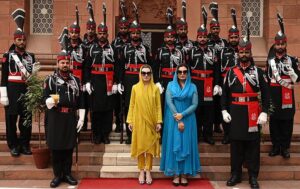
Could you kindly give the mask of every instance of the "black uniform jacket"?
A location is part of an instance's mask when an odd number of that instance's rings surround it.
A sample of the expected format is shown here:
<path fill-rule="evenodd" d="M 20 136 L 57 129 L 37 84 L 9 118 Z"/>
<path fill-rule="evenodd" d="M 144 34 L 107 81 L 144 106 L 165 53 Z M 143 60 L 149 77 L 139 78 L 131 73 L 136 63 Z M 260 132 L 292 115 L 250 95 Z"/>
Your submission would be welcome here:
<path fill-rule="evenodd" d="M 259 136 L 259 132 L 248 132 L 249 127 L 248 120 L 248 110 L 247 105 L 233 104 L 233 100 L 232 93 L 245 93 L 244 87 L 239 80 L 233 70 L 236 67 L 242 72 L 244 80 L 245 82 L 247 79 L 247 85 L 249 84 L 252 89 L 254 93 L 260 93 L 260 103 L 262 112 L 268 113 L 269 105 L 269 91 L 265 74 L 261 69 L 255 66 L 253 61 L 252 65 L 251 65 L 244 70 L 238 65 L 230 69 L 227 73 L 225 80 L 224 78 L 223 93 L 221 99 L 222 106 L 222 110 L 227 110 L 231 116 L 232 119 L 230 123 L 230 131 L 229 135 L 231 139 L 238 140 L 256 140 Z"/>
<path fill-rule="evenodd" d="M 266 64 L 266 73 L 268 80 L 270 88 L 271 102 L 271 110 L 270 114 L 278 119 L 293 119 L 293 118 L 295 114 L 295 104 L 294 89 L 291 89 L 292 102 L 291 106 L 287 107 L 283 107 L 282 100 L 282 94 L 283 86 L 279 85 L 278 81 L 276 81 L 274 76 L 273 71 L 269 62 L 272 60 L 275 60 L 277 70 L 281 78 L 290 80 L 290 77 L 287 72 L 287 67 L 291 67 L 295 72 L 298 76 L 296 83 L 300 81 L 300 71 L 298 59 L 296 57 L 288 56 L 290 55 L 285 55 L 280 59 L 276 57 L 269 58 Z"/>
<path fill-rule="evenodd" d="M 7 93 L 9 101 L 9 105 L 6 107 L 7 113 L 12 114 L 17 114 L 23 112 L 25 109 L 22 97 L 26 92 L 27 91 L 26 78 L 16 63 L 12 56 L 14 54 L 16 54 L 27 72 L 31 74 L 33 65 L 35 62 L 35 57 L 33 53 L 26 52 L 26 51 L 22 54 L 21 54 L 14 50 L 10 50 L 3 55 L 2 64 L 1 83 L 1 87 L 7 87 Z"/>
<path fill-rule="evenodd" d="M 78 109 L 84 109 L 84 101 L 82 93 L 80 80 L 71 73 L 67 79 L 62 78 L 56 71 L 53 75 L 48 76 L 44 83 L 44 93 L 43 95 L 45 103 L 48 97 L 49 98 L 51 94 L 59 94 L 59 103 L 51 109 L 46 109 L 47 117 L 47 134 L 46 138 L 49 148 L 55 150 L 59 150 L 72 149 L 75 145 L 77 133 L 76 129 L 77 123 L 77 118 L 76 114 Z"/>
<path fill-rule="evenodd" d="M 92 94 L 90 96 L 90 103 L 91 111 L 99 112 L 100 111 L 108 111 L 114 109 L 114 100 L 113 95 L 108 88 L 115 83 L 117 83 L 117 77 L 116 70 L 117 70 L 115 61 L 116 59 L 116 55 L 111 45 L 108 43 L 102 47 L 99 43 L 94 43 L 90 50 L 85 62 L 84 71 L 85 81 L 91 83 L 93 90 Z M 108 74 L 112 74 L 110 80 L 108 75 Z"/>

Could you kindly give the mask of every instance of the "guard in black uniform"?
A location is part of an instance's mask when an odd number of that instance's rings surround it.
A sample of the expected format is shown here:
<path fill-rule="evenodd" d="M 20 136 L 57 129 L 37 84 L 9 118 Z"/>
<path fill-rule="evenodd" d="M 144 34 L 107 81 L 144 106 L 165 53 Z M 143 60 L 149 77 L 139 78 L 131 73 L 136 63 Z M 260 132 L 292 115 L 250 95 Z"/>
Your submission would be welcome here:
<path fill-rule="evenodd" d="M 88 3 L 87 7 L 90 17 L 87 22 L 86 24 L 86 28 L 87 32 L 84 35 L 83 39 L 83 43 L 85 47 L 87 53 L 87 55 L 92 45 L 97 42 L 96 25 L 96 21 L 95 23 L 93 9 L 92 5 L 90 1 L 88 1 Z"/>
<path fill-rule="evenodd" d="M 182 18 L 176 22 L 176 31 L 177 35 L 176 44 L 176 48 L 177 48 L 183 51 L 185 57 L 192 48 L 194 42 L 188 39 L 188 24 L 186 21 L 186 0 L 182 0 Z M 186 62 L 185 59 L 184 62 Z"/>
<path fill-rule="evenodd" d="M 141 27 L 138 21 L 138 15 L 137 8 L 134 3 L 135 10 L 135 14 L 136 18 L 131 24 L 129 29 L 130 33 L 130 39 L 131 39 L 130 43 L 125 45 L 123 51 L 120 63 L 120 71 L 119 69 L 120 77 L 119 75 L 120 82 L 118 85 L 118 91 L 120 94 L 124 94 L 124 102 L 125 112 L 126 118 L 128 112 L 132 86 L 139 81 L 139 71 L 140 67 L 144 64 L 148 64 L 152 67 L 152 56 L 149 47 L 142 43 L 141 34 Z M 128 139 L 124 142 L 127 144 L 131 144 L 131 132 L 126 124 L 126 131 Z"/>
<path fill-rule="evenodd" d="M 220 35 L 220 24 L 218 18 L 218 5 L 216 2 L 212 2 L 209 6 L 209 8 L 211 12 L 213 18 L 212 19 L 210 23 L 210 32 L 208 35 L 209 40 L 208 45 L 210 47 L 215 48 L 215 50 L 219 51 L 223 48 L 227 46 L 227 42 L 226 39 L 220 38 L 219 33 Z"/>
<path fill-rule="evenodd" d="M 129 43 L 130 43 L 129 28 L 129 22 L 127 18 L 126 17 L 126 12 L 124 0 L 121 0 L 120 2 L 120 6 L 122 15 L 121 19 L 120 19 L 118 24 L 119 28 L 119 31 L 116 38 L 113 40 L 111 44 L 114 50 L 117 55 L 116 63 L 119 64 L 120 64 L 120 59 L 122 56 L 123 50 L 125 45 Z M 116 105 L 114 111 L 114 112 L 116 119 L 116 125 L 115 132 L 120 133 L 122 129 L 121 130 L 122 124 L 121 126 L 122 121 L 120 115 L 121 108 L 121 104 L 119 103 L 123 103 L 123 100 L 121 100 L 122 97 L 123 96 L 118 93 L 116 95 L 115 101 Z"/>
<path fill-rule="evenodd" d="M 273 147 L 271 151 L 269 152 L 269 156 L 275 156 L 281 154 L 283 158 L 290 158 L 290 154 L 289 150 L 290 146 L 293 129 L 295 110 L 295 101 L 293 85 L 300 80 L 300 76 L 299 63 L 297 58 L 287 54 L 287 38 L 284 32 L 283 19 L 279 14 L 277 15 L 281 30 L 275 35 L 275 41 L 273 46 L 274 50 L 274 55 L 269 57 L 267 63 L 266 68 L 266 72 L 270 86 L 270 90 L 272 105 L 270 116 L 270 121 L 269 125 L 270 133 L 271 138 Z"/>
<path fill-rule="evenodd" d="M 227 46 L 227 41 L 219 36 L 220 30 L 220 24 L 218 18 L 218 5 L 216 2 L 212 2 L 211 4 L 210 2 L 209 8 L 213 17 L 210 23 L 210 32 L 208 35 L 209 40 L 208 42 L 208 46 L 215 49 L 216 53 L 217 53 L 219 57 L 220 55 L 221 50 Z M 222 133 L 222 131 L 220 125 L 222 121 L 221 110 L 221 101 L 220 103 L 221 96 L 220 98 L 221 92 L 220 95 L 215 95 L 213 101 L 214 99 L 214 108 L 215 112 L 214 119 L 214 132 L 218 133 Z M 218 63 L 220 66 L 220 59 Z"/>
<path fill-rule="evenodd" d="M 267 114 L 269 107 L 269 92 L 267 83 L 267 79 L 264 72 L 260 68 L 256 67 L 251 54 L 251 43 L 249 40 L 249 28 L 248 30 L 248 36 L 241 40 L 239 44 L 239 57 L 237 66 L 230 69 L 227 73 L 224 81 L 222 99 L 222 112 L 223 118 L 226 123 L 230 123 L 229 137 L 231 141 L 230 145 L 231 165 L 231 177 L 227 182 L 227 186 L 233 186 L 241 182 L 242 174 L 242 167 L 244 161 L 247 165 L 249 178 L 249 183 L 252 189 L 257 189 L 259 186 L 257 179 L 259 173 L 260 161 L 260 125 L 267 123 Z M 260 92 L 261 98 L 261 107 L 257 97 Z"/>
<path fill-rule="evenodd" d="M 233 24 L 228 33 L 228 46 L 224 47 L 220 52 L 220 69 L 221 77 L 219 81 L 219 86 L 223 87 L 223 81 L 225 77 L 227 72 L 229 69 L 237 64 L 238 54 L 239 33 L 237 26 L 235 9 L 231 9 L 231 15 L 233 19 Z M 224 133 L 224 138 L 223 136 L 222 144 L 227 144 L 230 142 L 229 137 L 229 128 L 230 130 L 229 124 L 225 122 L 222 119 L 222 125 Z"/>
<path fill-rule="evenodd" d="M 2 59 L 1 88 L 0 86 L 1 97 L 0 101 L 2 105 L 4 105 L 5 110 L 6 132 L 6 137 L 8 146 L 10 149 L 11 155 L 15 157 L 20 155 L 20 153 L 27 155 L 31 155 L 30 145 L 31 133 L 32 129 L 31 120 L 28 120 L 30 124 L 24 125 L 27 112 L 24 106 L 24 99 L 21 98 L 27 92 L 27 86 L 26 81 L 27 79 L 35 69 L 35 59 L 34 54 L 30 53 L 26 51 L 26 37 L 23 28 L 25 17 L 25 11 L 21 9 L 16 9 L 12 14 L 18 28 L 14 34 L 14 44 L 10 47 L 9 51 L 4 54 Z M 20 133 L 19 138 L 17 135 L 17 130 L 16 123 L 19 116 L 19 121 L 18 126 Z"/>
<path fill-rule="evenodd" d="M 76 7 L 76 20 L 69 28 L 69 38 L 70 38 L 68 46 L 68 53 L 70 56 L 70 68 L 74 76 L 78 77 L 80 79 L 81 83 L 84 83 L 83 78 L 83 66 L 84 64 L 87 51 L 80 37 L 80 33 L 79 16 L 79 12 L 77 6 Z M 85 123 L 83 128 L 82 130 L 86 131 L 87 129 L 87 120 L 88 122 L 87 115 L 88 111 L 86 111 L 85 119 Z M 86 96 L 88 94 L 84 93 L 85 97 Z M 86 106 L 89 103 L 85 103 Z M 87 109 L 87 108 L 88 107 L 84 108 Z"/>
<path fill-rule="evenodd" d="M 173 76 L 176 70 L 177 66 L 183 63 L 184 59 L 182 49 L 178 49 L 175 45 L 175 43 L 176 37 L 175 39 L 176 31 L 173 29 L 172 24 L 173 12 L 171 8 L 167 8 L 167 14 L 169 25 L 165 31 L 164 34 L 164 43 L 161 48 L 158 48 L 155 58 L 154 65 L 154 78 L 156 82 L 156 84 L 160 90 L 161 94 L 163 93 L 164 89 L 166 89 L 169 82 L 173 80 Z M 164 94 L 162 97 L 162 104 L 164 104 Z"/>
<path fill-rule="evenodd" d="M 57 65 L 58 69 L 52 75 L 48 76 L 44 83 L 44 93 L 43 95 L 44 101 L 47 107 L 47 131 L 46 140 L 52 156 L 52 163 L 54 175 L 54 179 L 50 183 L 50 187 L 55 188 L 63 181 L 71 185 L 77 185 L 77 180 L 72 177 L 71 172 L 73 150 L 76 144 L 77 132 L 79 132 L 83 125 L 85 112 L 84 107 L 84 100 L 82 94 L 80 79 L 73 75 L 70 70 L 70 57 L 66 51 L 67 45 L 66 41 L 68 40 L 67 35 L 68 31 L 66 27 L 61 36 L 60 41 L 62 45 L 62 52 L 57 57 Z M 79 119 L 77 122 L 77 110 L 79 110 Z"/>
<path fill-rule="evenodd" d="M 90 96 L 90 103 L 92 123 L 93 135 L 93 142 L 96 144 L 104 143 L 105 144 L 110 144 L 109 135 L 112 129 L 113 115 L 114 102 L 114 98 L 113 94 L 117 94 L 117 87 L 115 69 L 115 53 L 112 47 L 109 43 L 108 38 L 108 29 L 106 25 L 106 8 L 104 3 L 103 7 L 104 21 L 97 28 L 98 32 L 97 34 L 98 42 L 93 45 L 90 50 L 84 69 L 84 73 L 86 84 L 86 89 Z"/>
<path fill-rule="evenodd" d="M 213 135 L 213 125 L 214 111 L 213 96 L 219 94 L 220 86 L 218 86 L 220 73 L 219 68 L 217 63 L 218 59 L 214 49 L 209 47 L 208 46 L 208 33 L 206 28 L 207 18 L 207 13 L 204 7 L 202 7 L 202 11 L 204 23 L 197 31 L 197 43 L 192 49 L 189 54 L 189 60 L 188 64 L 191 69 L 191 76 L 193 81 L 197 87 L 199 100 L 199 104 L 197 108 L 196 112 L 198 135 L 198 141 L 203 134 L 204 141 L 209 144 L 213 145 L 215 142 L 212 137 Z"/>

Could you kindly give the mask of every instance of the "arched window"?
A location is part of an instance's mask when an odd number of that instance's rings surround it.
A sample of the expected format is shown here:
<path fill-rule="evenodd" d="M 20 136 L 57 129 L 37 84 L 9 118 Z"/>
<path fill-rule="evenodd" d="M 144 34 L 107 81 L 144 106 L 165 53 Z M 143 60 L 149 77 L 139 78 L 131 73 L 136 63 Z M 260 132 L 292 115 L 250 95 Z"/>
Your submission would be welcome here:
<path fill-rule="evenodd" d="M 31 18 L 30 31 L 31 35 L 49 35 L 53 34 L 53 0 L 31 0 L 30 6 Z"/>
<path fill-rule="evenodd" d="M 242 31 L 243 35 L 247 32 L 245 31 L 246 25 L 246 21 L 247 17 L 250 17 L 250 26 L 251 36 L 253 36 L 262 37 L 263 33 L 263 0 L 242 0 L 241 5 L 242 3 Z"/>

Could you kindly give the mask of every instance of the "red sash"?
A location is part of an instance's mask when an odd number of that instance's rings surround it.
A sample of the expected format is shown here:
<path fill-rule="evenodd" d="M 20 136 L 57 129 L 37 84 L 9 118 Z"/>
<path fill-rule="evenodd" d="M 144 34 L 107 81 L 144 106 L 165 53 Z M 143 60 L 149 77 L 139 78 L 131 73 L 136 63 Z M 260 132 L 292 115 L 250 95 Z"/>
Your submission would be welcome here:
<path fill-rule="evenodd" d="M 127 69 L 125 70 L 125 74 L 132 74 L 139 75 L 139 72 L 140 68 L 144 65 L 142 64 L 129 64 Z"/>
<path fill-rule="evenodd" d="M 230 67 L 226 67 L 225 69 L 221 74 L 222 78 L 226 78 L 225 77 L 227 73 L 230 69 Z"/>
<path fill-rule="evenodd" d="M 72 70 L 71 70 L 74 75 L 80 79 L 81 82 L 82 80 L 82 63 L 81 63 L 74 61 L 73 60 Z"/>
<path fill-rule="evenodd" d="M 176 70 L 176 68 L 162 68 L 162 70 L 161 77 L 164 78 L 173 79 L 174 74 Z"/>
<path fill-rule="evenodd" d="M 293 90 L 280 85 L 281 84 L 275 83 L 270 83 L 270 86 L 276 86 L 281 87 L 282 95 L 282 109 L 291 108 L 293 107 Z M 288 76 L 281 76 L 281 78 L 287 80 L 285 79 L 289 79 L 290 81 L 290 77 Z"/>
<path fill-rule="evenodd" d="M 249 127 L 248 131 L 250 132 L 254 132 L 258 131 L 258 129 L 257 122 L 260 111 L 259 102 L 257 101 L 252 101 L 250 102 L 232 102 L 232 104 L 234 104 L 247 105 L 248 109 L 248 121 Z M 232 93 L 232 97 L 257 97 L 258 95 L 258 94 L 254 92 L 250 85 L 248 81 L 246 79 L 246 93 Z M 233 70 L 241 84 L 243 84 L 243 73 L 239 69 L 238 67 L 234 67 Z"/>
<path fill-rule="evenodd" d="M 93 64 L 92 66 L 93 68 L 91 73 L 97 75 L 105 75 L 106 77 L 107 94 L 108 96 L 111 95 L 112 95 L 112 90 L 113 82 L 114 72 L 113 70 L 114 66 L 115 65 L 107 63 L 109 64 L 103 64 L 105 65 L 99 64 Z"/>
<path fill-rule="evenodd" d="M 212 77 L 213 71 L 211 70 L 192 70 L 192 79 L 199 80 L 203 80 L 204 82 L 204 101 L 212 101 L 213 99 L 213 75 Z"/>

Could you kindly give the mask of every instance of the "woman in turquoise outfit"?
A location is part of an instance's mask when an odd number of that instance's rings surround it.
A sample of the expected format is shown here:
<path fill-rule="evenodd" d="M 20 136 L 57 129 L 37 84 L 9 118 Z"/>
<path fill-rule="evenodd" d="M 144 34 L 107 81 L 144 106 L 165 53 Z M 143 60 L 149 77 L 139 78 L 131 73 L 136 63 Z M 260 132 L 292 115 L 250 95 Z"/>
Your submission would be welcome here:
<path fill-rule="evenodd" d="M 179 64 L 172 80 L 168 85 L 165 98 L 166 99 L 164 117 L 164 125 L 161 160 L 160 165 L 160 170 L 164 172 L 165 175 L 170 176 L 174 176 L 173 183 L 176 186 L 180 185 L 187 186 L 188 184 L 187 176 L 195 176 L 200 170 L 200 164 L 198 148 L 196 120 L 195 113 L 198 103 L 198 96 L 196 86 L 191 82 L 191 78 L 188 66 L 184 64 Z"/>

